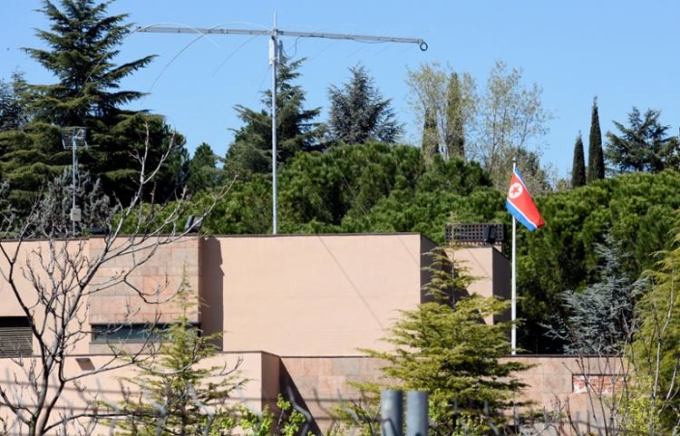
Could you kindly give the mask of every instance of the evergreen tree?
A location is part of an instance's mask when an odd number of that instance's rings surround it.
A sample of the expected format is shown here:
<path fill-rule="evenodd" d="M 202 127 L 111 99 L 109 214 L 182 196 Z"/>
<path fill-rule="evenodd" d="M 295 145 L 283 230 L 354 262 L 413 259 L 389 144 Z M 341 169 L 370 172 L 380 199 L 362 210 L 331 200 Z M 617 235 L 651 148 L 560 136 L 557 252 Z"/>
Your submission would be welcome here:
<path fill-rule="evenodd" d="M 59 6 L 54 1 L 44 0 L 39 11 L 45 14 L 50 23 L 50 30 L 37 30 L 37 36 L 47 45 L 47 49 L 23 48 L 26 52 L 59 80 L 56 84 L 27 86 L 30 121 L 22 131 L 10 131 L 0 137 L 0 147 L 5 152 L 0 155 L 3 179 L 8 181 L 20 208 L 31 204 L 31 199 L 44 183 L 71 165 L 71 151 L 64 149 L 71 146 L 71 127 L 84 127 L 86 132 L 78 150 L 79 172 L 89 172 L 93 178 L 102 180 L 102 187 L 109 197 L 127 203 L 139 184 L 139 157 L 146 156 L 147 167 L 155 167 L 161 160 L 165 163 L 157 175 L 155 187 L 144 192 L 145 199 L 170 197 L 181 188 L 182 176 L 181 171 L 187 151 L 183 149 L 183 138 L 168 127 L 161 116 L 123 110 L 123 106 L 143 96 L 140 92 L 119 90 L 121 81 L 150 62 L 153 55 L 116 65 L 114 60 L 120 52 L 116 49 L 130 31 L 131 24 L 124 24 L 127 14 L 107 15 L 107 9 L 114 0 L 100 2 L 93 0 L 60 0 Z"/>
<path fill-rule="evenodd" d="M 60 0 L 61 9 L 49 0 L 43 0 L 41 11 L 51 21 L 50 30 L 37 30 L 37 36 L 47 45 L 48 49 L 24 48 L 27 53 L 55 76 L 60 81 L 51 85 L 30 85 L 36 94 L 33 109 L 40 120 L 62 126 L 84 126 L 87 118 L 96 117 L 107 121 L 119 113 L 122 106 L 143 96 L 141 92 L 119 90 L 120 82 L 134 72 L 149 64 L 155 56 L 148 56 L 117 66 L 113 60 L 119 53 L 118 47 L 130 31 L 132 24 L 124 24 L 127 14 L 107 15 L 107 9 L 114 0 L 101 1 L 87 0 Z"/>
<path fill-rule="evenodd" d="M 11 82 L 6 82 L 0 79 L 0 132 L 11 130 L 18 130 L 24 127 L 27 122 L 29 117 L 26 102 L 27 84 L 24 78 L 24 74 L 20 72 L 14 72 L 11 77 Z"/>
<path fill-rule="evenodd" d="M 446 154 L 449 158 L 455 156 L 459 158 L 465 159 L 465 137 L 463 107 L 463 98 L 460 80 L 458 74 L 454 72 L 450 77 L 447 89 L 447 97 L 446 114 L 447 120 L 446 125 L 447 129 L 445 137 Z"/>
<path fill-rule="evenodd" d="M 144 194 L 144 201 L 162 201 L 171 200 L 183 188 L 188 158 L 184 137 L 167 124 L 163 116 L 139 112 L 122 116 L 119 122 L 106 129 L 97 119 L 97 124 L 88 135 L 91 139 L 88 147 L 80 149 L 81 156 L 80 161 L 87 171 L 102 180 L 102 185 L 107 193 L 126 202 L 136 192 L 139 181 L 139 156 L 146 155 L 148 164 L 157 165 L 163 159 L 163 164 L 156 175 L 156 184 Z"/>
<path fill-rule="evenodd" d="M 282 233 L 391 232 L 421 232 L 436 242 L 442 241 L 444 236 L 443 228 L 450 218 L 451 211 L 466 222 L 488 222 L 497 219 L 496 215 L 503 207 L 503 193 L 491 188 L 488 176 L 477 163 L 455 159 L 445 160 L 438 154 L 428 168 L 424 163 L 420 148 L 410 146 L 379 143 L 368 143 L 364 145 L 342 145 L 331 147 L 323 153 L 299 153 L 279 173 L 279 193 L 280 229 Z M 268 233 L 271 229 L 271 175 L 257 174 L 247 180 L 237 179 L 231 186 L 229 194 L 222 199 L 204 225 L 205 232 L 219 234 L 241 233 L 256 234 Z"/>
<path fill-rule="evenodd" d="M 572 170 L 571 179 L 571 184 L 572 188 L 575 188 L 586 185 L 586 171 L 584 153 L 584 147 L 580 131 L 575 143 L 574 149 Z"/>
<path fill-rule="evenodd" d="M 2 181 L 9 184 L 9 190 L 8 199 L 16 213 L 22 216 L 28 214 L 45 185 L 66 170 L 70 170 L 70 166 L 72 162 L 71 151 L 64 148 L 62 141 L 62 131 L 56 126 L 44 123 L 30 122 L 22 130 L 10 130 L 0 133 L 0 173 Z"/>
<path fill-rule="evenodd" d="M 217 157 L 213 152 L 209 144 L 203 143 L 196 148 L 192 158 L 188 163 L 188 171 L 186 185 L 189 192 L 193 194 L 204 190 L 208 190 L 217 186 L 220 182 L 221 170 L 217 168 Z"/>
<path fill-rule="evenodd" d="M 628 114 L 629 127 L 617 122 L 613 122 L 620 133 L 619 135 L 610 132 L 606 134 L 608 141 L 606 147 L 606 156 L 608 160 L 619 173 L 638 171 L 645 172 L 659 172 L 666 168 L 678 168 L 677 161 L 680 145 L 677 138 L 669 137 L 667 133 L 670 126 L 661 124 L 659 120 L 661 112 L 656 110 L 648 109 L 643 116 L 637 108 L 633 107 L 632 111 Z"/>
<path fill-rule="evenodd" d="M 529 235 L 518 233 L 518 274 L 518 287 L 524 291 L 517 311 L 526 322 L 520 326 L 519 340 L 522 348 L 538 353 L 562 353 L 562 344 L 545 336 L 543 327 L 549 323 L 548 314 L 557 314 L 565 320 L 569 316 L 563 308 L 563 296 L 569 289 L 579 293 L 593 284 L 601 282 L 601 257 L 595 248 L 600 244 L 606 244 L 604 237 L 608 231 L 623 245 L 623 252 L 631 254 L 620 259 L 624 273 L 630 278 L 637 278 L 646 269 L 653 267 L 655 259 L 653 254 L 668 247 L 672 240 L 668 236 L 678 221 L 677 210 L 680 206 L 680 172 L 665 171 L 657 174 L 634 173 L 608 179 L 578 189 L 551 194 L 540 199 L 539 209 L 544 217 L 549 217 L 549 225 L 539 233 Z"/>
<path fill-rule="evenodd" d="M 420 304 L 416 309 L 403 311 L 384 340 L 394 346 L 393 350 L 385 352 L 365 350 L 368 355 L 385 362 L 382 370 L 384 383 L 358 383 L 354 385 L 374 398 L 383 387 L 405 390 L 422 390 L 429 393 L 430 433 L 436 435 L 467 434 L 486 434 L 490 422 L 502 427 L 502 412 L 512 404 L 524 385 L 516 376 L 516 372 L 527 370 L 527 366 L 519 362 L 499 360 L 510 352 L 507 323 L 498 322 L 488 323 L 484 321 L 508 310 L 508 302 L 476 295 L 465 296 L 461 294 L 472 281 L 465 268 L 457 263 L 452 264 L 444 250 L 437 250 L 431 254 L 435 258 L 430 269 L 431 279 L 424 289 L 430 301 Z"/>
<path fill-rule="evenodd" d="M 588 286 L 580 292 L 568 291 L 562 296 L 568 317 L 565 323 L 557 322 L 560 326 L 553 330 L 553 334 L 565 343 L 564 352 L 568 354 L 591 355 L 621 354 L 633 336 L 634 331 L 633 314 L 634 303 L 643 290 L 644 282 L 630 277 L 626 270 L 627 259 L 632 254 L 624 251 L 623 244 L 614 240 L 610 233 L 606 235 L 604 244 L 597 244 L 596 251 L 602 262 L 597 282 Z"/>
<path fill-rule="evenodd" d="M 589 137 L 589 150 L 587 174 L 587 182 L 590 183 L 597 180 L 603 179 L 605 176 L 604 155 L 602 143 L 602 136 L 600 126 L 597 102 L 597 97 L 595 97 L 592 108 L 590 132 Z"/>
<path fill-rule="evenodd" d="M 241 387 L 245 381 L 239 377 L 236 368 L 227 370 L 226 364 L 208 366 L 204 364 L 218 354 L 214 341 L 219 337 L 212 335 L 203 336 L 200 331 L 190 320 L 196 309 L 190 301 L 196 297 L 185 281 L 176 298 L 182 313 L 175 322 L 166 327 L 151 328 L 149 334 L 158 338 L 161 343 L 160 348 L 149 362 L 143 360 L 136 364 L 138 372 L 135 376 L 122 379 L 128 386 L 121 404 L 105 404 L 123 418 L 112 421 L 122 435 L 159 435 L 163 436 L 182 435 L 217 434 L 221 431 L 230 431 L 235 425 L 235 410 L 226 403 L 232 393 Z"/>
<path fill-rule="evenodd" d="M 438 137 L 438 133 L 436 121 L 436 117 L 433 113 L 432 109 L 428 108 L 425 113 L 421 148 L 424 161 L 429 165 L 433 162 L 435 155 L 439 154 Z"/>
<path fill-rule="evenodd" d="M 331 104 L 328 124 L 331 140 L 335 142 L 343 142 L 349 144 L 363 144 L 369 141 L 376 141 L 388 143 L 395 143 L 401 134 L 403 129 L 398 123 L 393 110 L 390 105 L 392 100 L 383 99 L 364 66 L 356 66 L 350 69 L 352 76 L 349 83 L 344 84 L 342 88 L 331 86 L 329 90 Z"/>
<path fill-rule="evenodd" d="M 313 120 L 320 114 L 320 108 L 305 110 L 303 106 L 305 99 L 303 88 L 292 83 L 300 75 L 297 71 L 304 59 L 291 61 L 284 56 L 277 70 L 277 80 L 278 86 L 276 98 L 277 108 L 277 164 L 284 165 L 298 152 L 320 149 L 319 141 L 323 134 L 323 128 Z M 272 117 L 268 110 L 271 106 L 271 91 L 266 91 L 262 102 L 266 108 L 258 112 L 240 105 L 236 105 L 236 111 L 245 125 L 236 132 L 234 141 L 228 149 L 225 166 L 229 174 L 247 178 L 256 173 L 270 173 L 272 162 L 271 156 L 272 140 Z"/>

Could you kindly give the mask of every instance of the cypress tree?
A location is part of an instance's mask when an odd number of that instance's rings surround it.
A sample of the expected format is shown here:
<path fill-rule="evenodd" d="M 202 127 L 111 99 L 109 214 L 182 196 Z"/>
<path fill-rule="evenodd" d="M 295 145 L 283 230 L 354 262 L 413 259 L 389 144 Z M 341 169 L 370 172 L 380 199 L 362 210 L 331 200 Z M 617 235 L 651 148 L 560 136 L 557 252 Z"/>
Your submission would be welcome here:
<path fill-rule="evenodd" d="M 421 145 L 423 158 L 427 164 L 431 164 L 434 160 L 434 156 L 439 153 L 438 144 L 438 140 L 437 121 L 434 112 L 430 107 L 425 110 L 425 117 L 423 129 L 422 143 Z"/>
<path fill-rule="evenodd" d="M 446 114 L 447 120 L 446 127 L 447 129 L 445 141 L 447 153 L 447 157 L 456 156 L 465 159 L 465 148 L 464 127 L 461 84 L 457 73 L 453 72 L 450 77 L 447 89 L 447 99 Z"/>
<path fill-rule="evenodd" d="M 600 128 L 598 109 L 597 102 L 597 97 L 595 97 L 593 102 L 589 140 L 589 150 L 587 176 L 587 182 L 589 183 L 604 178 L 605 173 L 604 160 L 604 155 L 602 143 L 602 136 Z"/>
<path fill-rule="evenodd" d="M 586 171 L 584 153 L 584 148 L 581 133 L 579 132 L 575 143 L 573 159 L 572 174 L 571 186 L 574 188 L 586 185 Z"/>

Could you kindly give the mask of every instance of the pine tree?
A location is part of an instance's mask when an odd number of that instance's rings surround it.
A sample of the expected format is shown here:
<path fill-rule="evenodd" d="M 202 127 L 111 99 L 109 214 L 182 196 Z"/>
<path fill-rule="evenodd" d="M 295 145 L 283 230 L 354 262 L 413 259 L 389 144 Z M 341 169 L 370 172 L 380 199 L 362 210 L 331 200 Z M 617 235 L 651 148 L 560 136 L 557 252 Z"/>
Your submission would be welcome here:
<path fill-rule="evenodd" d="M 615 121 L 615 126 L 620 133 L 607 132 L 606 136 L 608 140 L 606 147 L 606 158 L 619 173 L 634 172 L 658 172 L 668 168 L 677 168 L 677 162 L 679 150 L 678 138 L 667 136 L 670 126 L 661 124 L 660 119 L 661 111 L 649 109 L 643 114 L 634 106 L 632 110 L 628 115 L 628 127 Z"/>
<path fill-rule="evenodd" d="M 195 296 L 185 281 L 176 297 L 178 305 L 183 312 L 174 322 L 165 328 L 161 327 L 151 328 L 149 334 L 157 337 L 162 344 L 149 363 L 145 360 L 137 363 L 137 375 L 122 379 L 127 388 L 120 404 L 104 404 L 117 415 L 122 417 L 111 422 L 121 431 L 115 434 L 130 435 L 159 435 L 164 436 L 181 435 L 220 434 L 218 430 L 227 431 L 235 426 L 235 411 L 227 402 L 231 395 L 244 384 L 245 380 L 239 377 L 236 368 L 227 370 L 225 365 L 205 366 L 204 361 L 218 355 L 214 342 L 219 336 L 211 335 L 202 336 L 200 330 L 189 321 L 196 306 L 190 302 Z"/>
<path fill-rule="evenodd" d="M 449 158 L 455 156 L 465 160 L 465 137 L 462 94 L 460 80 L 458 74 L 454 72 L 450 77 L 447 89 L 447 99 L 446 114 L 447 120 L 446 125 L 447 129 L 446 133 L 445 142 L 447 152 L 446 154 Z"/>
<path fill-rule="evenodd" d="M 27 84 L 23 72 L 16 72 L 11 75 L 11 82 L 6 82 L 0 79 L 0 132 L 11 130 L 17 130 L 23 128 L 28 120 L 28 113 L 26 103 Z"/>
<path fill-rule="evenodd" d="M 572 188 L 575 188 L 586 185 L 586 171 L 584 153 L 584 147 L 580 131 L 575 143 L 574 149 L 572 170 L 571 179 L 571 184 Z"/>
<path fill-rule="evenodd" d="M 429 271 L 432 280 L 423 288 L 430 301 L 421 304 L 415 309 L 402 311 L 385 340 L 395 348 L 386 352 L 363 350 L 370 356 L 379 359 L 385 363 L 381 370 L 386 384 L 378 383 L 355 383 L 356 387 L 367 393 L 368 402 L 374 401 L 381 389 L 387 387 L 404 390 L 423 390 L 429 393 L 431 435 L 461 434 L 465 431 L 489 431 L 489 421 L 503 422 L 502 411 L 509 407 L 524 386 L 514 373 L 528 369 L 523 363 L 499 360 L 510 353 L 507 323 L 494 321 L 488 324 L 484 321 L 509 310 L 509 302 L 462 293 L 472 281 L 464 267 L 455 262 L 452 264 L 443 249 L 432 252 L 433 264 Z M 362 410 L 357 410 L 355 415 L 362 415 Z"/>
<path fill-rule="evenodd" d="M 220 181 L 222 170 L 217 168 L 217 157 L 212 150 L 209 144 L 203 143 L 196 148 L 192 158 L 188 163 L 188 171 L 186 185 L 189 192 L 193 194 L 198 192 L 216 187 Z"/>
<path fill-rule="evenodd" d="M 564 353 L 586 355 L 591 354 L 602 355 L 622 353 L 634 334 L 633 309 L 637 297 L 642 294 L 645 282 L 633 279 L 625 270 L 626 263 L 630 260 L 631 254 L 624 251 L 623 244 L 607 233 L 604 244 L 597 244 L 595 251 L 601 263 L 598 273 L 598 281 L 588 286 L 580 292 L 568 291 L 562 295 L 568 318 L 562 327 L 553 331 L 553 335 L 565 342 Z"/>
<path fill-rule="evenodd" d="M 139 185 L 139 156 L 147 155 L 147 167 L 155 167 L 163 158 L 165 163 L 157 175 L 155 187 L 144 192 L 145 199 L 168 199 L 181 188 L 181 169 L 185 159 L 183 138 L 167 126 L 162 116 L 124 110 L 123 106 L 143 96 L 141 92 L 120 90 L 121 81 L 150 63 L 154 55 L 116 65 L 113 61 L 119 53 L 118 47 L 130 30 L 132 24 L 124 24 L 127 14 L 107 15 L 107 9 L 114 0 L 100 2 L 93 0 L 60 0 L 59 5 L 49 0 L 44 0 L 40 9 L 50 23 L 50 30 L 37 30 L 37 35 L 48 48 L 24 48 L 25 52 L 56 77 L 58 83 L 45 85 L 27 84 L 28 115 L 30 119 L 22 131 L 10 131 L 0 139 L 2 175 L 10 184 L 12 194 L 20 209 L 31 204 L 33 197 L 45 183 L 71 165 L 71 151 L 64 148 L 71 144 L 70 127 L 85 127 L 87 148 L 81 146 L 78 151 L 79 170 L 101 180 L 103 189 L 111 197 L 126 203 Z"/>
<path fill-rule="evenodd" d="M 51 24 L 50 30 L 37 30 L 37 36 L 47 45 L 49 49 L 24 48 L 25 52 L 53 74 L 60 81 L 51 85 L 32 85 L 31 87 L 37 94 L 33 104 L 33 109 L 40 120 L 62 126 L 84 126 L 86 118 L 95 117 L 107 120 L 119 113 L 122 106 L 144 96 L 139 92 L 118 90 L 121 81 L 134 72 L 146 66 L 153 60 L 154 56 L 148 56 L 119 65 L 112 62 L 119 53 L 118 47 L 129 32 L 132 24 L 124 24 L 128 14 L 107 15 L 107 8 L 114 0 L 100 2 L 93 0 L 60 0 L 61 9 L 49 0 L 43 0 L 43 6 L 39 11 L 45 14 Z"/>
<path fill-rule="evenodd" d="M 590 183 L 597 180 L 603 179 L 605 176 L 604 155 L 602 143 L 602 136 L 600 126 L 597 102 L 597 97 L 595 97 L 593 102 L 589 140 L 589 150 L 587 174 L 587 182 Z"/>
<path fill-rule="evenodd" d="M 331 104 L 328 124 L 331 140 L 335 142 L 343 142 L 347 144 L 363 144 L 369 141 L 385 142 L 391 144 L 396 142 L 403 130 L 397 121 L 389 99 L 383 99 L 364 66 L 356 66 L 350 69 L 352 76 L 349 82 L 341 88 L 332 85 L 329 90 Z"/>
<path fill-rule="evenodd" d="M 323 133 L 321 126 L 313 120 L 320 114 L 320 108 L 304 109 L 305 94 L 301 87 L 291 83 L 301 75 L 297 71 L 305 59 L 291 61 L 284 56 L 277 70 L 277 81 L 278 85 L 276 98 L 277 108 L 277 164 L 283 165 L 299 152 L 320 149 L 319 141 Z M 235 106 L 239 117 L 246 124 L 236 132 L 234 141 L 228 149 L 225 166 L 229 174 L 247 178 L 253 173 L 270 173 L 272 162 L 271 156 L 272 140 L 271 91 L 265 91 L 262 103 L 267 108 L 258 112 L 240 105 Z"/>

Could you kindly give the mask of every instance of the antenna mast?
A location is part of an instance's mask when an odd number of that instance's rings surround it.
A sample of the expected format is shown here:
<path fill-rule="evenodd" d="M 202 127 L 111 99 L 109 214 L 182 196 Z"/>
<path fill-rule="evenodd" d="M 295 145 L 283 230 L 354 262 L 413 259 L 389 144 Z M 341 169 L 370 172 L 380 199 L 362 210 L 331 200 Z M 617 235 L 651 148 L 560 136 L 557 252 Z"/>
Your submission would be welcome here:
<path fill-rule="evenodd" d="M 421 51 L 426 51 L 429 47 L 423 39 L 401 37 L 315 32 L 284 31 L 277 28 L 276 17 L 275 15 L 272 30 L 251 29 L 207 28 L 172 27 L 156 26 L 145 26 L 139 27 L 134 31 L 146 33 L 191 34 L 206 35 L 210 34 L 223 35 L 256 35 L 270 36 L 269 51 L 269 61 L 272 66 L 272 84 L 271 88 L 272 104 L 272 213 L 272 234 L 276 235 L 278 230 L 277 183 L 277 142 L 276 115 L 277 109 L 276 105 L 277 85 L 276 78 L 282 44 L 279 38 L 284 36 L 293 37 L 347 40 L 362 42 L 385 42 L 418 44 Z"/>

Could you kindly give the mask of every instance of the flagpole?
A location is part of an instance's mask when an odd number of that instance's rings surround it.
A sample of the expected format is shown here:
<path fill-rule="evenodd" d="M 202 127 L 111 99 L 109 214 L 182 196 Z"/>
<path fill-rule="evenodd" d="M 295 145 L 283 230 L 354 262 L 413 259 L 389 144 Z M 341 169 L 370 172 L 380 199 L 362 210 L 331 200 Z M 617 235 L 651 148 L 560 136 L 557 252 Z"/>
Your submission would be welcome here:
<path fill-rule="evenodd" d="M 516 288 L 516 220 L 513 214 L 512 223 L 512 238 L 511 261 L 511 355 L 516 355 L 516 305 L 517 301 Z M 513 158 L 513 174 L 516 169 L 516 162 Z"/>
<path fill-rule="evenodd" d="M 517 301 L 516 288 L 516 220 L 513 216 L 512 221 L 512 242 L 511 265 L 511 355 L 516 355 L 516 305 Z"/>
<path fill-rule="evenodd" d="M 516 311 L 517 307 L 517 264 L 516 233 L 517 221 L 523 224 L 529 231 L 533 231 L 545 224 L 517 168 L 515 159 L 513 159 L 513 172 L 506 202 L 506 207 L 512 216 L 512 240 L 511 263 L 511 354 L 515 355 L 517 351 L 517 315 Z"/>

